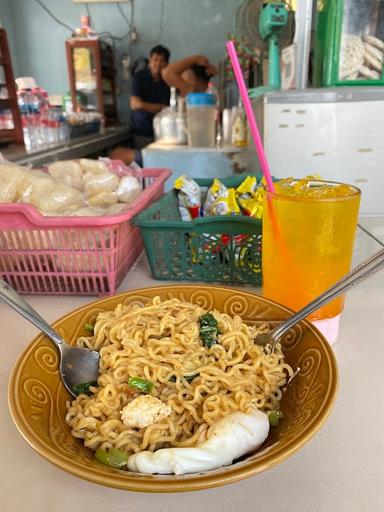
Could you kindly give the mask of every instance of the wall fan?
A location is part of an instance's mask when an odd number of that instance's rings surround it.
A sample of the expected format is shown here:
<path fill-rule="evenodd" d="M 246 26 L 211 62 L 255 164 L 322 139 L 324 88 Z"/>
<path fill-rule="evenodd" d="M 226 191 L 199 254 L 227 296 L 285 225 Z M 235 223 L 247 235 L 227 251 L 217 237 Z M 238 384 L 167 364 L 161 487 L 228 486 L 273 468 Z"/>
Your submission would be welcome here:
<path fill-rule="evenodd" d="M 280 89 L 281 83 L 280 60 L 280 50 L 293 42 L 295 27 L 295 14 L 286 2 L 282 2 L 259 0 L 245 0 L 239 7 L 236 14 L 236 25 L 235 30 L 237 35 L 243 37 L 246 41 L 248 46 L 261 51 L 262 55 L 268 54 L 268 85 L 261 87 L 252 90 L 252 97 L 258 96 L 272 90 Z"/>

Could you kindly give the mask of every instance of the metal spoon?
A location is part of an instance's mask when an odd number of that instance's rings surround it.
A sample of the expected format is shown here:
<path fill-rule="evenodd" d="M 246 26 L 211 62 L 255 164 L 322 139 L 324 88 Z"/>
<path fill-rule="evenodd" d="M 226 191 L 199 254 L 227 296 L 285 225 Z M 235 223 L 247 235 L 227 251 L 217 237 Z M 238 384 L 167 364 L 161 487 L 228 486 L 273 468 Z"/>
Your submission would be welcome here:
<path fill-rule="evenodd" d="M 301 320 L 353 286 L 371 276 L 378 271 L 384 266 L 384 248 L 371 257 L 365 260 L 353 269 L 347 274 L 306 306 L 274 329 L 267 333 L 258 335 L 255 340 L 258 345 L 265 346 L 270 345 L 271 352 L 273 352 L 277 342 L 287 331 Z"/>
<path fill-rule="evenodd" d="M 13 289 L 4 280 L 0 279 L 0 297 L 12 308 L 46 334 L 58 349 L 60 357 L 60 363 L 59 367 L 60 373 L 64 386 L 74 397 L 79 394 L 74 390 L 74 386 L 81 384 L 89 383 L 97 380 L 99 373 L 99 360 L 100 356 L 98 352 L 89 349 L 83 348 L 70 347 L 52 327 Z"/>

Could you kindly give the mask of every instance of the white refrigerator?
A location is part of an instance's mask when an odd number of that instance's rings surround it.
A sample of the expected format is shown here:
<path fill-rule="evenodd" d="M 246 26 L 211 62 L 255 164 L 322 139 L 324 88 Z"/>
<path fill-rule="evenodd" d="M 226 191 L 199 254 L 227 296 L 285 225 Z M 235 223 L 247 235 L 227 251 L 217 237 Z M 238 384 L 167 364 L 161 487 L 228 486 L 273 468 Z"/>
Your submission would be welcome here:
<path fill-rule="evenodd" d="M 263 139 L 272 174 L 279 178 L 291 176 L 300 177 L 316 174 L 325 179 L 346 182 L 359 187 L 363 191 L 360 210 L 361 215 L 384 215 L 384 87 L 344 87 L 321 89 L 309 89 L 298 91 L 278 91 L 269 93 L 253 101 L 254 110 Z M 251 170 L 258 170 L 258 164 L 253 147 L 251 145 L 249 158 Z"/>

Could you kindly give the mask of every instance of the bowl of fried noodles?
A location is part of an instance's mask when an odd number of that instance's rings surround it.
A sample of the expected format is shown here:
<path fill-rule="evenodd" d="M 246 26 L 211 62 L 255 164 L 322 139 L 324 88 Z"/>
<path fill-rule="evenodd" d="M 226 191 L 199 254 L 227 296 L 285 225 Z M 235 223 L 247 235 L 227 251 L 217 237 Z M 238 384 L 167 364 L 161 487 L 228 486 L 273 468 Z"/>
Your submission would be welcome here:
<path fill-rule="evenodd" d="M 76 397 L 70 396 L 62 384 L 58 370 L 58 353 L 43 333 L 36 337 L 21 355 L 12 372 L 9 387 L 9 406 L 14 421 L 22 436 L 39 454 L 63 470 L 94 483 L 127 490 L 149 492 L 173 492 L 206 489 L 256 475 L 286 459 L 300 448 L 318 431 L 330 412 L 337 391 L 337 368 L 332 350 L 323 336 L 309 322 L 303 321 L 286 334 L 273 352 L 254 343 L 257 334 L 269 330 L 291 314 L 290 310 L 253 293 L 230 288 L 192 285 L 173 285 L 136 290 L 99 300 L 76 310 L 52 324 L 69 343 L 100 351 L 100 372 L 97 381 L 79 384 Z"/>

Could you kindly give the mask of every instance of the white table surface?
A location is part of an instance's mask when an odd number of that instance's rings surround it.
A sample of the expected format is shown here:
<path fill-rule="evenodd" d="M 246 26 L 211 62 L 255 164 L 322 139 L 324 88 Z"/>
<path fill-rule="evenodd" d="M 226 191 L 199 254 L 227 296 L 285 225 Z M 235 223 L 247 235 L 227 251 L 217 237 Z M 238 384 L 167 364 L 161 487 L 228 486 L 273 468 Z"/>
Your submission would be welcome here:
<path fill-rule="evenodd" d="M 282 463 L 259 475 L 237 483 L 209 490 L 190 493 L 162 494 L 136 493 L 108 488 L 81 480 L 57 468 L 38 455 L 22 438 L 13 423 L 7 406 L 7 388 L 11 369 L 24 348 L 36 334 L 38 330 L 0 302 L 0 321 L 3 347 L 0 363 L 1 452 L 0 465 L 0 512 L 69 512 L 118 512 L 123 511 L 158 512 L 237 511 L 242 512 L 342 512 L 384 511 L 384 505 L 384 286 L 384 271 L 348 292 L 345 310 L 342 316 L 339 339 L 334 348 L 339 367 L 340 384 L 336 403 L 326 423 L 313 439 L 298 452 Z M 95 297 L 65 297 L 27 296 L 27 300 L 50 322 L 80 306 L 93 301 Z M 119 291 L 162 284 L 150 278 L 145 258 L 141 257 L 120 286 Z M 354 264 L 380 249 L 381 244 L 359 229 L 354 259 Z M 369 230 L 373 225 L 384 233 L 384 220 L 373 220 L 361 223 Z"/>

